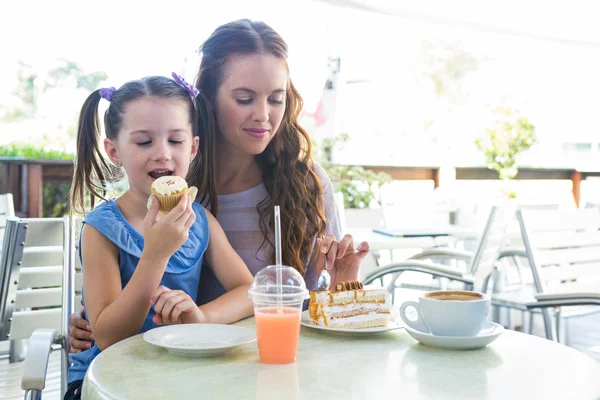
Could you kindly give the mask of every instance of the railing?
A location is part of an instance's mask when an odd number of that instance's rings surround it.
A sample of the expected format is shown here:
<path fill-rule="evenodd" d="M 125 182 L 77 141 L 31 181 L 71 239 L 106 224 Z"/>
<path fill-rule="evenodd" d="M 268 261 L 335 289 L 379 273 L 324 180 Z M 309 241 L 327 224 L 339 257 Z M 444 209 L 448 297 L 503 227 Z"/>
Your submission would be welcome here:
<path fill-rule="evenodd" d="M 589 177 L 600 177 L 600 171 L 583 171 L 572 168 L 540 168 L 520 167 L 515 180 L 570 180 L 572 183 L 572 192 L 575 203 L 578 208 L 581 198 L 581 182 Z M 382 171 L 387 173 L 391 176 L 393 180 L 432 180 L 435 187 L 441 187 L 441 168 L 438 166 L 422 166 L 418 167 L 402 166 L 363 166 L 363 168 L 372 170 L 376 172 Z M 455 176 L 457 180 L 498 180 L 497 173 L 485 167 L 455 167 Z"/>
<path fill-rule="evenodd" d="M 42 216 L 43 192 L 43 183 L 48 182 L 71 182 L 74 164 L 72 160 L 42 160 L 7 158 L 0 158 L 1 184 L 1 193 L 12 193 L 14 200 L 17 215 L 32 218 Z M 575 204 L 579 206 L 581 195 L 581 182 L 591 176 L 600 177 L 600 171 L 581 171 L 576 169 L 562 168 L 535 168 L 521 167 L 515 179 L 520 180 L 570 180 L 572 184 L 572 191 Z M 363 168 L 389 173 L 393 180 L 432 180 L 435 187 L 441 187 L 441 168 L 437 166 L 369 166 Z M 498 176 L 495 172 L 483 167 L 456 167 L 455 172 L 456 180 L 496 180 Z"/>
<path fill-rule="evenodd" d="M 74 164 L 72 160 L 45 160 L 10 158 L 0 158 L 1 184 L 0 193 L 12 193 L 14 201 L 16 214 L 21 217 L 35 218 L 42 216 L 43 196 L 43 186 L 45 182 L 69 182 L 72 180 Z"/>

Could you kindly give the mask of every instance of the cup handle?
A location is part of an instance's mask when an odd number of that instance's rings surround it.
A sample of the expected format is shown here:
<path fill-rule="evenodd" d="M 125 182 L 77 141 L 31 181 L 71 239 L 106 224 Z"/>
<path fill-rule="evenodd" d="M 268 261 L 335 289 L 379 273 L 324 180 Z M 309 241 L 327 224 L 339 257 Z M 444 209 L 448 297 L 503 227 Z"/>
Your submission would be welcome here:
<path fill-rule="evenodd" d="M 419 307 L 419 303 L 412 301 L 407 301 L 402 304 L 400 311 L 400 316 L 405 323 L 405 324 L 414 329 L 421 332 L 426 333 L 430 333 L 430 331 L 423 321 L 422 315 Z M 417 312 L 418 319 L 414 321 L 408 319 L 406 315 L 406 308 L 410 307 L 410 306 L 414 307 Z"/>

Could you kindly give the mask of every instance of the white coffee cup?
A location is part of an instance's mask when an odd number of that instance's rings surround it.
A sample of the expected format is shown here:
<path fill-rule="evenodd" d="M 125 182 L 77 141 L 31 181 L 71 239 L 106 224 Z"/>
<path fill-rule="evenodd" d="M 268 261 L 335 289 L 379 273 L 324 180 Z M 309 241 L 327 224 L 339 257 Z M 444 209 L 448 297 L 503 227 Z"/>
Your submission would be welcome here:
<path fill-rule="evenodd" d="M 410 301 L 404 302 L 400 309 L 400 316 L 410 328 L 425 333 L 430 333 L 437 336 L 472 337 L 477 335 L 481 330 L 488 316 L 490 301 L 488 296 L 479 292 L 453 290 L 427 292 L 420 296 L 418 302 Z M 406 309 L 412 306 L 417 310 L 418 319 L 410 320 L 406 315 Z"/>

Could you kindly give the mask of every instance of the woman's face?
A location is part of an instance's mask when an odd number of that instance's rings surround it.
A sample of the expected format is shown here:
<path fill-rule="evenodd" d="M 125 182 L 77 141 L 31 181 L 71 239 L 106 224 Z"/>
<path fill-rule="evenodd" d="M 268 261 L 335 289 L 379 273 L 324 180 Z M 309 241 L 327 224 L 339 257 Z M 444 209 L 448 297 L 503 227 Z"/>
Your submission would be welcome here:
<path fill-rule="evenodd" d="M 286 107 L 286 90 L 288 79 L 288 74 L 282 61 L 273 55 L 237 55 L 229 59 L 224 68 L 224 79 L 217 92 L 216 106 L 218 127 L 221 135 L 229 145 L 231 151 L 240 151 L 247 154 L 256 155 L 262 153 L 279 129 Z"/>

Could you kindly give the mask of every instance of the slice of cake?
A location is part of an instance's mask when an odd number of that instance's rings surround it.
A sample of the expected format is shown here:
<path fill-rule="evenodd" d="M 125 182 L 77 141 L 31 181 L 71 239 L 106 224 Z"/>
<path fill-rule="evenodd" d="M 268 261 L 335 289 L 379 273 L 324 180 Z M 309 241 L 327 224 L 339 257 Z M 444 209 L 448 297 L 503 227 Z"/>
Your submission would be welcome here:
<path fill-rule="evenodd" d="M 390 315 L 391 301 L 388 292 L 384 289 L 364 289 L 362 283 L 355 281 L 348 281 L 336 284 L 336 291 L 326 291 L 310 292 L 309 318 L 316 324 L 333 328 L 357 329 L 386 326 Z"/>

